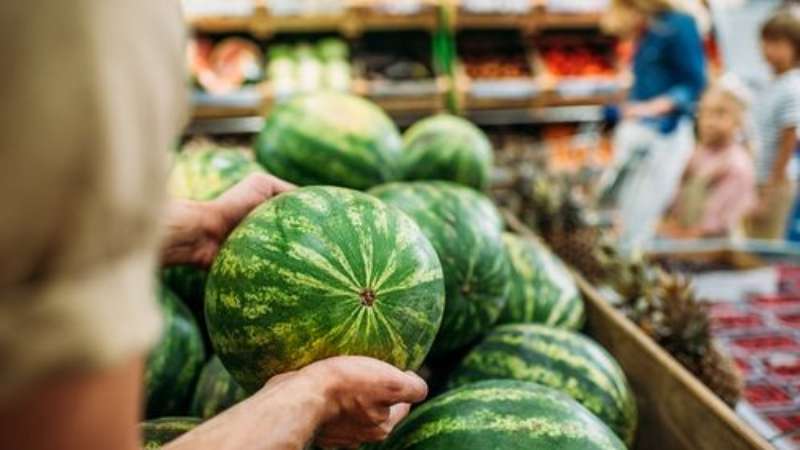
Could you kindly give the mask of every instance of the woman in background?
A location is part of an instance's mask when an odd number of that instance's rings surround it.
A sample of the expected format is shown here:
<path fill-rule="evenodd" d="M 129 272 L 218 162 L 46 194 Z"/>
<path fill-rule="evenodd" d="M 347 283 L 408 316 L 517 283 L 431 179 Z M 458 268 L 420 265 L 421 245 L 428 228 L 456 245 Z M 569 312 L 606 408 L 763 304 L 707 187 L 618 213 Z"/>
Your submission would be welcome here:
<path fill-rule="evenodd" d="M 636 46 L 632 66 L 634 79 L 626 104 L 607 108 L 608 120 L 619 123 L 614 136 L 615 165 L 610 175 L 610 191 L 614 193 L 621 219 L 621 246 L 629 249 L 647 242 L 654 234 L 659 220 L 670 204 L 694 147 L 692 115 L 706 83 L 706 66 L 704 48 L 698 25 L 694 17 L 671 0 L 612 0 L 611 6 L 603 21 L 605 30 L 626 39 L 634 39 Z"/>

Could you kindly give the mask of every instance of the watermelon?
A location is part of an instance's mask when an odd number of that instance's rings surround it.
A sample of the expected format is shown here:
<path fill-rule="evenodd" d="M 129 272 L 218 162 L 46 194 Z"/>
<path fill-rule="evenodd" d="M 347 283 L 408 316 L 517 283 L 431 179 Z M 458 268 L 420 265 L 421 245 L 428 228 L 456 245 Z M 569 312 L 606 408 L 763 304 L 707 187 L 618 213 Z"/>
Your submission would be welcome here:
<path fill-rule="evenodd" d="M 145 422 L 140 425 L 140 430 L 144 446 L 144 450 L 157 450 L 191 430 L 201 423 L 201 419 L 190 417 L 166 417 Z"/>
<path fill-rule="evenodd" d="M 252 173 L 263 172 L 263 168 L 255 162 L 252 155 L 244 149 L 209 146 L 199 146 L 194 148 L 188 148 L 176 154 L 168 182 L 168 191 L 173 198 L 201 201 L 213 200 Z"/>
<path fill-rule="evenodd" d="M 206 317 L 214 349 L 235 380 L 249 392 L 255 392 L 273 375 L 297 369 L 317 360 L 340 355 L 363 355 L 383 360 L 405 370 L 418 368 L 428 352 L 440 324 L 444 306 L 444 284 L 441 266 L 433 248 L 417 225 L 400 211 L 364 193 L 338 187 L 305 187 L 276 197 L 257 208 L 233 232 L 222 247 L 210 271 L 206 289 Z"/>
<path fill-rule="evenodd" d="M 465 119 L 455 116 L 443 114 L 421 120 L 408 129 L 404 135 L 404 150 L 401 164 L 404 180 L 444 180 L 451 181 L 480 190 L 486 189 L 489 185 L 493 162 L 492 146 L 486 135 L 477 127 Z"/>
<path fill-rule="evenodd" d="M 579 404 L 559 391 L 532 383 L 512 380 L 490 380 L 464 386 L 446 393 L 419 406 L 400 424 L 386 441 L 377 447 L 381 450 L 624 450 L 625 446 L 607 426 Z"/>
<path fill-rule="evenodd" d="M 148 418 L 180 415 L 186 412 L 197 378 L 202 368 L 205 357 L 202 337 L 198 327 L 189 309 L 167 288 L 161 286 L 159 293 L 159 301 L 164 319 L 164 329 L 160 341 L 148 356 L 145 374 L 146 396 L 146 414 Z"/>
<path fill-rule="evenodd" d="M 222 364 L 218 357 L 214 356 L 206 364 L 197 383 L 189 412 L 193 415 L 205 419 L 211 418 L 243 400 L 248 397 L 246 391 L 237 384 Z"/>
<path fill-rule="evenodd" d="M 290 100 L 277 106 L 269 117 L 257 140 L 256 147 L 258 161 L 272 173 L 298 185 L 331 185 L 363 190 L 399 178 L 399 160 L 402 149 L 402 139 L 395 125 L 383 111 L 367 100 L 344 93 L 321 92 L 294 97 Z"/>
<path fill-rule="evenodd" d="M 371 193 L 387 203 L 398 207 L 415 219 L 436 250 L 444 271 L 446 290 L 446 306 L 441 328 L 432 351 L 432 357 L 439 358 L 468 344 L 489 330 L 498 318 L 505 304 L 509 288 L 510 272 L 501 237 L 502 220 L 497 210 L 486 197 L 474 190 L 449 182 L 428 182 L 392 183 L 373 189 Z"/>
<path fill-rule="evenodd" d="M 492 379 L 510 379 L 533 382 L 562 391 L 576 400 L 606 423 L 628 446 L 632 443 L 637 423 L 637 410 L 635 400 L 624 374 L 614 359 L 599 345 L 585 336 L 571 331 L 530 324 L 499 326 L 467 356 L 453 375 L 451 387 L 462 386 L 476 381 Z"/>
<path fill-rule="evenodd" d="M 502 237 L 512 266 L 511 287 L 506 306 L 498 323 L 539 323 L 555 327 L 576 330 L 581 328 L 585 320 L 584 304 L 580 292 L 572 275 L 565 265 L 543 243 L 536 239 L 525 239 L 506 232 Z"/>

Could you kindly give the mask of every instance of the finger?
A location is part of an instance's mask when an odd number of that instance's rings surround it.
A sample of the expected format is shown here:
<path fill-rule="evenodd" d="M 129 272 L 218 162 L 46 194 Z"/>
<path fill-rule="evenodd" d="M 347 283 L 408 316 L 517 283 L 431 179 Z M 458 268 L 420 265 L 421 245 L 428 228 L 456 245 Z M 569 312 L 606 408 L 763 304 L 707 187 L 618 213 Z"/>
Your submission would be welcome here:
<path fill-rule="evenodd" d="M 411 405 L 407 403 L 401 403 L 399 404 L 393 405 L 390 409 L 389 417 L 386 422 L 382 425 L 387 431 L 387 432 L 391 432 L 397 424 L 405 418 L 409 414 L 411 407 Z"/>
<path fill-rule="evenodd" d="M 318 435 L 315 441 L 316 446 L 326 449 L 357 448 L 366 440 L 357 438 L 353 433 L 346 435 L 330 435 L 326 434 Z"/>
<path fill-rule="evenodd" d="M 398 371 L 396 376 L 386 384 L 386 390 L 382 399 L 378 400 L 389 406 L 399 403 L 416 403 L 420 402 L 426 398 L 428 393 L 428 387 L 424 380 L 412 372 L 402 372 Z"/>
<path fill-rule="evenodd" d="M 317 437 L 316 442 L 317 446 L 326 447 L 341 448 L 353 445 L 357 447 L 362 443 L 371 442 L 381 442 L 387 438 L 391 430 L 383 426 L 375 426 L 367 428 L 341 429 L 334 430 L 322 434 Z"/>
<path fill-rule="evenodd" d="M 275 195 L 293 190 L 297 187 L 293 184 L 272 175 L 269 175 L 270 180 L 274 194 Z"/>

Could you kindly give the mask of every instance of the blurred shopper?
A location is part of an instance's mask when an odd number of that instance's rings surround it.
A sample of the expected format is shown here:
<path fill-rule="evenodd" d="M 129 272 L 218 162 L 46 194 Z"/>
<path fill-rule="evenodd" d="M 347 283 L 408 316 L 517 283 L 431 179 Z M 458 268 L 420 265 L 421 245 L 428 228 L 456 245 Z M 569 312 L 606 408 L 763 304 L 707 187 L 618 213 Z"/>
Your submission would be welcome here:
<path fill-rule="evenodd" d="M 800 71 L 797 66 L 800 61 L 800 11 L 796 7 L 779 10 L 762 28 L 762 47 L 765 58 L 776 76 L 760 97 L 754 108 L 754 119 L 759 142 L 756 158 L 757 163 L 758 205 L 748 222 L 748 233 L 750 237 L 764 239 L 781 239 L 785 234 L 789 213 L 793 203 L 797 184 L 789 178 L 788 168 L 797 146 L 797 133 L 800 122 Z"/>
<path fill-rule="evenodd" d="M 686 165 L 694 148 L 692 115 L 706 82 L 706 64 L 703 43 L 695 18 L 677 8 L 671 0 L 612 0 L 611 6 L 603 21 L 604 28 L 624 38 L 634 38 L 637 46 L 633 61 L 634 80 L 627 103 L 607 110 L 610 121 L 619 121 L 614 138 L 615 162 L 607 177 L 609 192 L 614 192 L 615 202 L 619 209 L 621 222 L 621 245 L 630 248 L 644 243 L 654 235 L 658 222 L 672 200 Z"/>
<path fill-rule="evenodd" d="M 0 1 L 0 57 L 9 62 L 0 73 L 0 189 L 4 194 L 0 225 L 0 450 L 139 450 L 139 427 L 145 354 L 160 335 L 160 320 L 154 293 L 159 247 L 165 262 L 208 265 L 228 231 L 254 206 L 291 187 L 272 176 L 253 176 L 214 202 L 165 204 L 166 155 L 178 136 L 187 110 L 183 25 L 178 2 L 159 0 L 81 0 L 69 1 Z M 217 450 L 303 449 L 315 435 L 321 445 L 348 447 L 383 438 L 408 411 L 408 403 L 424 398 L 427 387 L 419 378 L 381 362 L 365 358 L 333 358 L 272 380 L 256 395 L 196 429 L 166 449 Z M 166 231 L 159 224 L 159 217 L 166 217 Z"/>
<path fill-rule="evenodd" d="M 685 238 L 732 237 L 740 231 L 743 219 L 755 203 L 755 171 L 752 157 L 744 141 L 744 124 L 747 106 L 746 99 L 730 88 L 716 84 L 704 94 L 698 109 L 698 121 L 699 143 L 685 171 L 680 189 L 675 202 L 661 228 L 661 234 L 666 237 Z"/>

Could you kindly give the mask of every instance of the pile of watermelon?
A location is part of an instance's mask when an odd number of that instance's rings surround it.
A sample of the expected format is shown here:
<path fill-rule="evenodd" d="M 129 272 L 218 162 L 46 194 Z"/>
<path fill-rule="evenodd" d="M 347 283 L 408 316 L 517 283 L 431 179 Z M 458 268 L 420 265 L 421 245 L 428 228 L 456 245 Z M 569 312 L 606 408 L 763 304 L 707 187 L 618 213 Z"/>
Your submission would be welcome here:
<path fill-rule="evenodd" d="M 298 96 L 276 107 L 255 144 L 255 156 L 213 146 L 177 156 L 170 187 L 177 198 L 211 200 L 251 172 L 265 170 L 297 184 L 299 188 L 268 201 L 251 212 L 228 237 L 207 274 L 186 268 L 168 272 L 165 279 L 192 308 L 187 308 L 165 287 L 161 294 L 169 326 L 148 367 L 148 419 L 158 419 L 143 425 L 152 449 L 245 399 L 273 376 L 337 355 L 364 355 L 380 359 L 405 370 L 421 370 L 430 375 L 433 398 L 417 407 L 386 442 L 369 447 L 382 450 L 588 449 L 624 449 L 633 444 L 637 423 L 636 403 L 626 377 L 612 356 L 580 331 L 585 321 L 584 302 L 569 269 L 538 240 L 506 233 L 501 213 L 481 190 L 487 188 L 492 168 L 491 144 L 481 130 L 465 120 L 445 115 L 425 119 L 410 128 L 404 138 L 382 110 L 365 100 L 336 92 Z"/>

